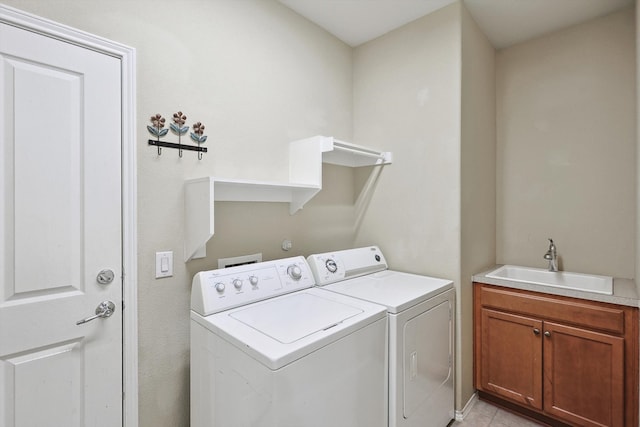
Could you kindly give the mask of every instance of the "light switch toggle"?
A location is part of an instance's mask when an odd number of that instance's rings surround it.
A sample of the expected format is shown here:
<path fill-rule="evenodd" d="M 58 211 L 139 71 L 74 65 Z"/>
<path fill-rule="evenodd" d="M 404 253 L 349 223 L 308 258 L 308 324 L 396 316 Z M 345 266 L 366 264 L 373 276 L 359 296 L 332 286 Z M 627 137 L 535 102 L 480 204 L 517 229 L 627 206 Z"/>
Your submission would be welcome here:
<path fill-rule="evenodd" d="M 156 278 L 170 277 L 173 276 L 173 251 L 166 251 L 164 252 L 156 252 Z"/>

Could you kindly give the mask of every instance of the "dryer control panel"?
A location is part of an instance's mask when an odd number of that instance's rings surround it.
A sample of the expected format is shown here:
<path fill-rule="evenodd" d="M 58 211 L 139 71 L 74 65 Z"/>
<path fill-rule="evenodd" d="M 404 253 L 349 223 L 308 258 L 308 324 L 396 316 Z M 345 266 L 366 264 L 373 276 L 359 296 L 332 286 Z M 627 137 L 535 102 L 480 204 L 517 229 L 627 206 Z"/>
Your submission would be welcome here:
<path fill-rule="evenodd" d="M 206 316 L 218 312 L 280 295 L 314 286 L 315 282 L 312 274 L 304 257 L 300 256 L 285 259 L 249 264 L 221 269 L 200 272 L 195 275 L 192 284 L 191 309 L 201 315 Z"/>
<path fill-rule="evenodd" d="M 332 283 L 388 269 L 386 261 L 380 250 L 377 246 L 371 246 L 360 248 L 331 252 L 327 253 L 310 255 L 307 260 L 315 278 L 317 286 L 323 286 Z"/>

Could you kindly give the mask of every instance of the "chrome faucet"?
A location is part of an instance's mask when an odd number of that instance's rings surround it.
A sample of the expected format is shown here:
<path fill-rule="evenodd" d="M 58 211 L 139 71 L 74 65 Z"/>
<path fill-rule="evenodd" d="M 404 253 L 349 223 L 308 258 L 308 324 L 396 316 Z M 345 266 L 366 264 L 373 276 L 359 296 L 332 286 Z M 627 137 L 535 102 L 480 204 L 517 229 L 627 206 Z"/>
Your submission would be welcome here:
<path fill-rule="evenodd" d="M 549 262 L 548 270 L 552 272 L 558 272 L 557 252 L 556 247 L 552 239 L 550 237 L 549 240 L 550 244 L 548 250 L 545 254 L 543 258 Z"/>

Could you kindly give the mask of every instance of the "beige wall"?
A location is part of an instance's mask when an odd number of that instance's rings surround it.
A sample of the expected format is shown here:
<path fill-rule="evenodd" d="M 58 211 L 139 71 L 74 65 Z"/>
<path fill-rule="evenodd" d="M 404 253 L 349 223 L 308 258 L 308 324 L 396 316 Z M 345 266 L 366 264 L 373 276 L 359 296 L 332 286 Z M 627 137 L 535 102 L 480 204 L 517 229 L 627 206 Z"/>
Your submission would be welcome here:
<path fill-rule="evenodd" d="M 139 414 L 141 427 L 187 427 L 189 423 L 189 302 L 192 273 L 203 268 L 217 268 L 217 258 L 263 251 L 264 260 L 352 246 L 353 237 L 353 171 L 342 167 L 325 167 L 324 190 L 301 212 L 291 218 L 286 204 L 248 203 L 217 203 L 216 234 L 208 246 L 208 259 L 183 263 L 183 179 L 211 175 L 226 177 L 286 181 L 288 173 L 288 141 L 322 133 L 351 141 L 352 49 L 275 1 L 118 0 L 103 2 L 80 0 L 2 0 L 6 4 L 135 47 L 138 55 L 137 90 L 138 149 L 139 355 Z M 161 157 L 145 143 L 150 136 L 146 130 L 150 114 L 161 113 L 170 118 L 178 109 L 186 113 L 188 125 L 200 120 L 206 127 L 208 152 L 200 162 L 194 153 L 185 152 L 181 160 L 175 150 L 164 149 Z M 175 273 L 171 279 L 154 279 L 154 252 L 173 250 Z M 293 239 L 294 250 L 284 253 L 280 248 L 282 239 Z M 310 224 L 322 226 L 307 231 Z"/>
<path fill-rule="evenodd" d="M 461 105 L 461 5 L 457 3 L 433 13 L 355 49 L 354 60 L 354 139 L 393 151 L 394 163 L 380 173 L 367 208 L 359 219 L 355 245 L 379 244 L 391 268 L 452 279 L 459 295 L 468 293 L 468 286 L 461 290 L 460 270 L 461 216 L 460 110 Z M 465 404 L 472 386 L 468 369 L 469 357 L 465 357 L 464 366 L 458 363 L 456 371 L 457 406 Z M 468 356 L 470 336 L 464 335 L 459 350 Z M 458 304 L 458 338 L 462 319 L 471 313 L 461 311 Z M 359 173 L 371 173 L 368 168 Z M 465 396 L 459 395 L 464 388 Z"/>
<path fill-rule="evenodd" d="M 633 279 L 635 258 L 636 191 L 635 187 L 636 147 L 635 52 L 634 8 L 627 8 L 617 13 L 499 51 L 497 57 L 497 225 L 497 261 L 544 268 L 546 264 L 542 257 L 547 248 L 547 237 L 554 237 L 561 259 L 561 269 Z"/>
<path fill-rule="evenodd" d="M 359 225 L 356 245 L 379 244 L 392 268 L 431 274 L 457 280 L 459 260 L 460 163 L 460 26 L 459 5 L 455 4 L 431 14 L 355 49 L 354 58 L 354 140 L 393 151 L 393 165 L 383 169 L 368 207 Z"/>
<path fill-rule="evenodd" d="M 459 296 L 462 315 L 458 317 L 461 323 L 459 340 L 462 351 L 458 352 L 461 378 L 460 406 L 465 404 L 474 392 L 473 381 L 473 295 L 471 281 L 471 276 L 495 264 L 496 244 L 496 134 L 495 93 L 495 50 L 466 9 L 462 7 L 462 61 L 461 160 L 461 283 Z"/>

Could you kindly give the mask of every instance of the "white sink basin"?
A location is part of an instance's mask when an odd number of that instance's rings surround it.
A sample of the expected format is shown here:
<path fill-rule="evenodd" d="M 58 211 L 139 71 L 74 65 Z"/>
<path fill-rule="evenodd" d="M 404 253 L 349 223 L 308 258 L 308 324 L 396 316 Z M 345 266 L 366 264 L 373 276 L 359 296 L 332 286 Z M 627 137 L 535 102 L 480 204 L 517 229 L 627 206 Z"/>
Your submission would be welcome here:
<path fill-rule="evenodd" d="M 502 279 L 519 282 L 536 284 L 561 288 L 611 295 L 613 294 L 613 278 L 608 276 L 603 276 L 575 273 L 563 271 L 552 272 L 542 269 L 509 265 L 505 265 L 485 275 L 489 278 Z"/>

